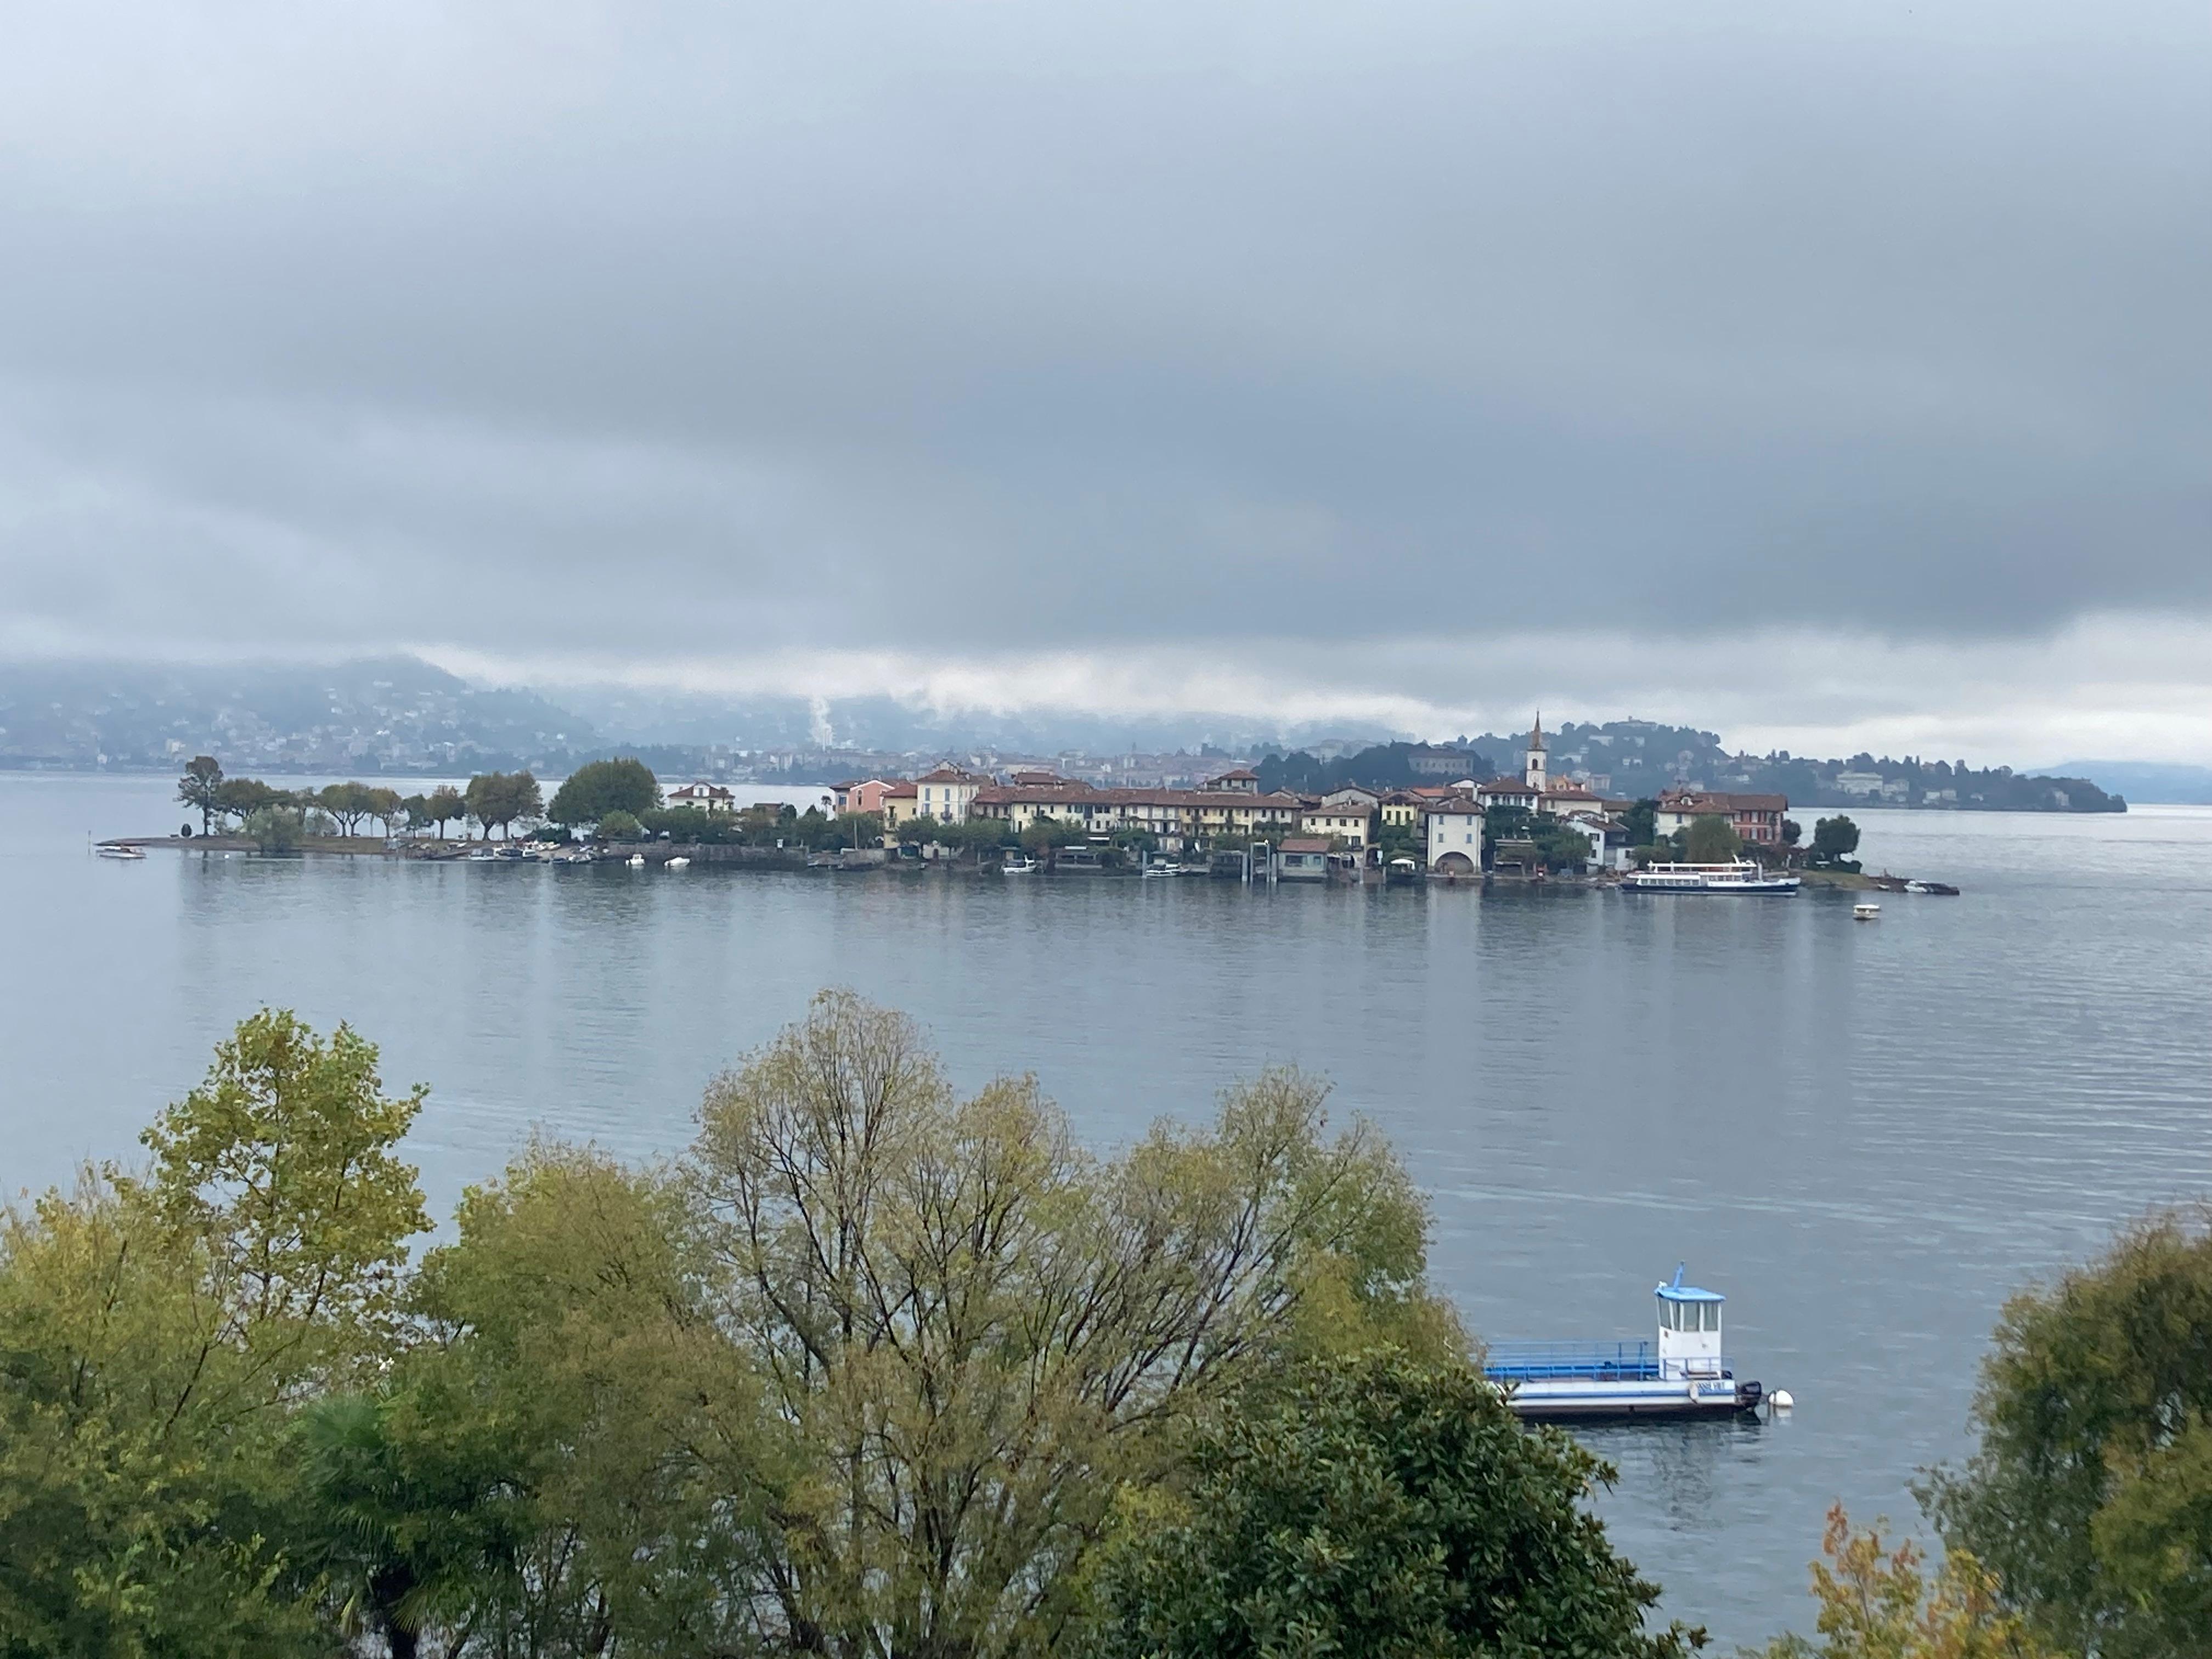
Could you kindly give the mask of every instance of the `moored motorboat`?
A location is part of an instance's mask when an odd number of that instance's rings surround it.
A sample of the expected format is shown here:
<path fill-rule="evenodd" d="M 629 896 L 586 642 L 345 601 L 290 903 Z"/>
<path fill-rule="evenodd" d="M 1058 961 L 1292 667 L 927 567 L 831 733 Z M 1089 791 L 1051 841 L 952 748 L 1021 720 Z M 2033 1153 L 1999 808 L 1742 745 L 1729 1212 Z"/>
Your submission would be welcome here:
<path fill-rule="evenodd" d="M 1654 863 L 1625 874 L 1620 884 L 1625 891 L 1647 892 L 1740 895 L 1794 895 L 1802 884 L 1795 874 L 1770 874 L 1753 860 L 1739 859 L 1725 863 Z"/>
<path fill-rule="evenodd" d="M 1034 873 L 1036 868 L 1036 861 L 1025 853 L 1014 853 L 1006 856 L 1001 862 L 1001 873 L 1007 875 L 1027 875 Z"/>
<path fill-rule="evenodd" d="M 1853 920 L 1860 921 L 1870 921 L 1879 920 L 1881 907 L 1877 902 L 1862 902 L 1853 904 Z"/>
<path fill-rule="evenodd" d="M 125 842 L 100 842 L 95 848 L 97 855 L 103 858 L 128 861 L 142 861 L 147 857 L 143 848 Z"/>
<path fill-rule="evenodd" d="M 688 868 L 691 861 L 688 856 L 679 855 L 673 856 L 664 861 L 663 868 L 668 870 L 674 870 Z"/>
<path fill-rule="evenodd" d="M 1680 1265 L 1672 1281 L 1656 1287 L 1658 1330 L 1656 1340 L 1604 1344 L 1525 1343 L 1492 1345 L 1486 1356 L 1485 1376 L 1506 1391 L 1508 1405 L 1520 1416 L 1537 1420 L 1749 1414 L 1757 1413 L 1765 1397 L 1761 1382 L 1737 1380 L 1722 1345 L 1723 1294 L 1686 1285 Z"/>

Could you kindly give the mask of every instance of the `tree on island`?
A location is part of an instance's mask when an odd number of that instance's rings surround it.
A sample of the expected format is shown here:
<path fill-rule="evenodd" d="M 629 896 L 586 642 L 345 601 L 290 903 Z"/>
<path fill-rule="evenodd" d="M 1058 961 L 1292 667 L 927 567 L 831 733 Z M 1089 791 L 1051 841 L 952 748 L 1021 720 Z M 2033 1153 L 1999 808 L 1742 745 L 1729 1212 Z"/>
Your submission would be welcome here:
<path fill-rule="evenodd" d="M 1860 830 L 1848 816 L 1838 816 L 1816 820 L 1810 854 L 1812 862 L 1818 866 L 1843 867 L 1859 845 Z"/>
<path fill-rule="evenodd" d="M 1727 818 L 1715 813 L 1694 817 L 1687 827 L 1685 838 L 1685 851 L 1688 862 L 1705 864 L 1726 863 L 1741 856 L 1743 843 L 1738 832 Z"/>
<path fill-rule="evenodd" d="M 366 790 L 367 814 L 381 823 L 386 837 L 394 833 L 394 827 L 401 818 L 404 803 L 396 790 L 382 787 L 371 787 Z"/>
<path fill-rule="evenodd" d="M 505 836 L 517 820 L 534 819 L 543 816 L 543 794 L 533 775 L 526 770 L 513 774 L 489 773 L 473 776 L 462 797 L 467 814 L 483 827 L 487 840 L 495 826 Z"/>
<path fill-rule="evenodd" d="M 223 810 L 224 775 L 219 763 L 210 756 L 194 756 L 185 765 L 179 783 L 177 799 L 201 814 L 201 834 L 209 834 L 216 814 Z"/>
<path fill-rule="evenodd" d="M 647 832 L 639 819 L 625 811 L 617 809 L 605 814 L 597 822 L 597 832 L 603 840 L 619 842 L 632 842 L 642 839 Z"/>
<path fill-rule="evenodd" d="M 351 837 L 362 819 L 374 815 L 377 792 L 356 781 L 329 785 L 315 793 L 313 803 L 336 820 L 339 834 Z"/>
<path fill-rule="evenodd" d="M 661 793 L 655 775 L 641 760 L 628 757 L 590 763 L 578 769 L 560 785 L 544 814 L 551 823 L 581 827 L 597 824 L 617 811 L 641 820 L 661 805 Z"/>
<path fill-rule="evenodd" d="M 1650 847 L 1657 841 L 1656 819 L 1658 802 L 1652 799 L 1643 799 L 1634 802 L 1622 816 L 1631 848 Z"/>
<path fill-rule="evenodd" d="M 461 792 L 452 785 L 441 785 L 431 792 L 425 801 L 425 819 L 436 826 L 439 839 L 443 839 L 445 825 L 448 823 L 464 819 L 467 814 L 466 803 Z"/>
<path fill-rule="evenodd" d="M 297 850 L 304 829 L 301 815 L 284 805 L 272 804 L 257 808 L 244 818 L 242 832 L 253 840 L 258 851 L 265 854 L 288 854 Z"/>

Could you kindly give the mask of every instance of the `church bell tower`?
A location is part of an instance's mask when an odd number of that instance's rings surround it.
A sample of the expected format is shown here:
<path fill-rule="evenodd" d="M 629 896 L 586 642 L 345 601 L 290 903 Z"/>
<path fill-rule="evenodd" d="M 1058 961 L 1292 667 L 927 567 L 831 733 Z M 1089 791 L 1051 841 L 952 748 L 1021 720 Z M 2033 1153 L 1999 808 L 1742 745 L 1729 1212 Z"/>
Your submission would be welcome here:
<path fill-rule="evenodd" d="M 1547 753 L 1539 711 L 1528 738 L 1525 758 L 1524 782 L 1528 788 L 1540 792 L 1548 787 Z"/>

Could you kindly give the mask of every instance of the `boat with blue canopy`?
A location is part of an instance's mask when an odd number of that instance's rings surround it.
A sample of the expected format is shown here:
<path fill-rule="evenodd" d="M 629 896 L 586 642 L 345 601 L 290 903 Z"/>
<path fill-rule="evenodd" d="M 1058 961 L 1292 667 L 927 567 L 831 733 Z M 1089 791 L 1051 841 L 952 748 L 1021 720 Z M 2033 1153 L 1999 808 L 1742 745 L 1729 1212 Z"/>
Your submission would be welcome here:
<path fill-rule="evenodd" d="M 1685 1267 L 1679 1265 L 1672 1281 L 1656 1286 L 1656 1340 L 1607 1343 L 1499 1343 L 1488 1348 L 1485 1375 L 1505 1392 L 1514 1412 L 1532 1420 L 1756 1414 L 1765 1396 L 1760 1382 L 1737 1379 L 1723 1345 L 1723 1294 L 1683 1283 Z"/>

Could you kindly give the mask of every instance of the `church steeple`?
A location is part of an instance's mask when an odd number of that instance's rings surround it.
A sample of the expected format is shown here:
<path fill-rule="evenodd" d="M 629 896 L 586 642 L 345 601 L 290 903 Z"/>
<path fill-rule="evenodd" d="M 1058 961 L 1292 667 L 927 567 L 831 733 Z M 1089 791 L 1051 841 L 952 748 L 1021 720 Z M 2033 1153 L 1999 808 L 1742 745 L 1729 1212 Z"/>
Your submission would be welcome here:
<path fill-rule="evenodd" d="M 1547 760 L 1539 709 L 1528 743 L 1525 757 L 1524 782 L 1528 788 L 1539 791 L 1547 788 Z"/>

